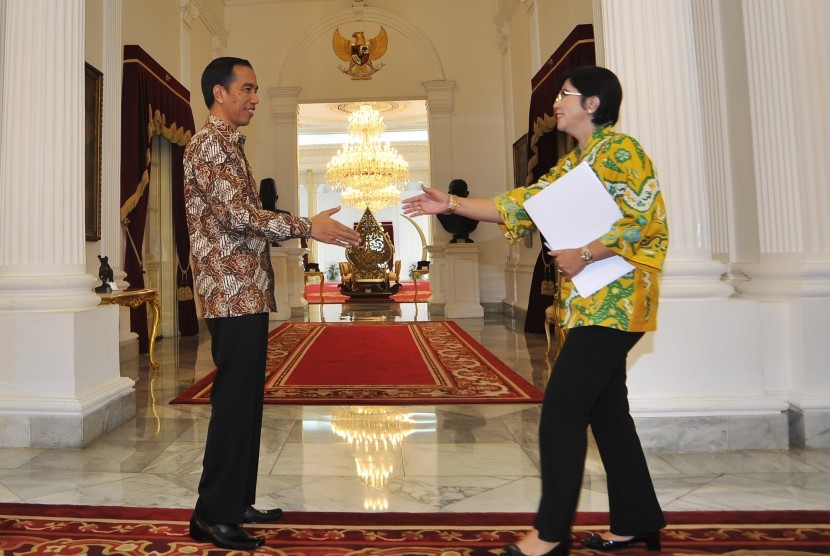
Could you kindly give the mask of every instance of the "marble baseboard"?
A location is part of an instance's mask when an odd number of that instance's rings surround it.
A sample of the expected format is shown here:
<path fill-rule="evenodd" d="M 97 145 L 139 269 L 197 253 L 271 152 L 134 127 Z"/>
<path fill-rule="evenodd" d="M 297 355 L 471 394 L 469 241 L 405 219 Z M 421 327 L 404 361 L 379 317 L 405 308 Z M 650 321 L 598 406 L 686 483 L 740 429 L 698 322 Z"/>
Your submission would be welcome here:
<path fill-rule="evenodd" d="M 131 333 L 122 336 L 119 340 L 119 362 L 123 365 L 126 363 L 130 363 L 139 358 L 139 351 L 138 338 L 136 334 Z"/>
<path fill-rule="evenodd" d="M 667 417 L 634 417 L 641 443 L 645 451 L 659 453 L 710 452 L 760 450 L 789 450 L 788 422 L 786 413 L 775 414 Z"/>
<path fill-rule="evenodd" d="M 300 306 L 292 306 L 291 309 L 290 313 L 291 317 L 304 317 L 307 310 L 307 305 L 306 307 Z"/>
<path fill-rule="evenodd" d="M 481 304 L 484 310 L 485 314 L 502 313 L 503 311 L 503 302 L 482 302 Z"/>
<path fill-rule="evenodd" d="M 517 306 L 513 306 L 505 303 L 502 312 L 510 316 L 515 325 L 513 330 L 524 330 L 524 327 L 527 316 L 527 310 Z"/>
<path fill-rule="evenodd" d="M 830 411 L 804 410 L 792 407 L 788 412 L 790 441 L 791 445 L 801 448 L 830 449 Z"/>
<path fill-rule="evenodd" d="M 6 414 L 0 415 L 0 447 L 53 448 L 83 448 L 96 439 L 114 430 L 136 416 L 136 394 L 134 389 L 124 395 L 108 402 L 85 415 L 73 414 L 62 415 Z"/>

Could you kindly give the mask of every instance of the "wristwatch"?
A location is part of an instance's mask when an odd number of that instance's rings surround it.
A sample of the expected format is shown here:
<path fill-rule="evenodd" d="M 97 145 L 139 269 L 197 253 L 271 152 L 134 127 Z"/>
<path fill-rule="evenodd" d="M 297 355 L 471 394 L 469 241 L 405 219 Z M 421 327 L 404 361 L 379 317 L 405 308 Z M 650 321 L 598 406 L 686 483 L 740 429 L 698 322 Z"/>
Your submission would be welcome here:
<path fill-rule="evenodd" d="M 581 248 L 580 252 L 580 256 L 585 263 L 589 263 L 593 262 L 593 257 L 591 252 L 587 245 Z"/>

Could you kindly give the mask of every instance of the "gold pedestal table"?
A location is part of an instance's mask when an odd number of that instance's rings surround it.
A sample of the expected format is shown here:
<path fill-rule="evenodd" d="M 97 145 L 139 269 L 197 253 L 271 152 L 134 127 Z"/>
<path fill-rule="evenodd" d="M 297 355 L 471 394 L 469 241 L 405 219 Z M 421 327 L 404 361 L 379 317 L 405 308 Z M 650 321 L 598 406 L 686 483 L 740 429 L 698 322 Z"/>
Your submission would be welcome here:
<path fill-rule="evenodd" d="M 418 288 L 417 283 L 418 285 L 418 280 L 419 276 L 423 282 L 423 276 L 429 274 L 429 268 L 420 268 L 412 270 L 412 276 L 413 280 L 414 288 L 415 301 L 417 301 Z"/>
<path fill-rule="evenodd" d="M 304 274 L 304 286 L 308 283 L 309 279 L 319 278 L 319 288 L 320 298 L 321 304 L 323 301 L 324 292 L 325 276 L 323 272 L 313 271 L 305 271 Z"/>
<path fill-rule="evenodd" d="M 101 299 L 101 305 L 116 305 L 137 308 L 145 304 L 149 304 L 152 310 L 153 315 L 152 324 L 149 337 L 149 348 L 148 352 L 149 360 L 152 369 L 157 370 L 160 365 L 155 359 L 154 354 L 154 347 L 160 319 L 160 303 L 157 290 L 153 289 L 140 289 L 136 290 L 117 291 L 112 293 L 100 293 L 98 294 Z"/>

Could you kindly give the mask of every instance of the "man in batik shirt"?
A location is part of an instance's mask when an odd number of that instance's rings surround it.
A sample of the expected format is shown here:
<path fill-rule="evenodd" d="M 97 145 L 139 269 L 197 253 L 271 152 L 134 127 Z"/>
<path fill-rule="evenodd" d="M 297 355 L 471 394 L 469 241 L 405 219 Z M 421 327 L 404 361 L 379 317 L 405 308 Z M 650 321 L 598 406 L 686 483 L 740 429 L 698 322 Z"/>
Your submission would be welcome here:
<path fill-rule="evenodd" d="M 227 549 L 254 550 L 265 544 L 262 538 L 250 536 L 240 524 L 272 521 L 282 516 L 281 509 L 261 510 L 254 509 L 262 417 L 269 312 L 275 311 L 274 274 L 270 261 L 269 243 L 292 238 L 308 238 L 343 246 L 360 244 L 358 232 L 330 218 L 340 207 L 306 218 L 263 210 L 259 200 L 256 183 L 244 151 L 245 136 L 237 130 L 251 121 L 258 102 L 256 76 L 249 62 L 238 58 L 217 58 L 206 67 L 201 80 L 202 91 L 210 114 L 204 128 L 194 135 L 186 149 L 184 158 L 185 200 L 196 291 L 211 338 L 212 354 L 217 370 L 211 393 L 212 412 L 208 431 L 198 500 L 190 524 L 190 537 Z"/>

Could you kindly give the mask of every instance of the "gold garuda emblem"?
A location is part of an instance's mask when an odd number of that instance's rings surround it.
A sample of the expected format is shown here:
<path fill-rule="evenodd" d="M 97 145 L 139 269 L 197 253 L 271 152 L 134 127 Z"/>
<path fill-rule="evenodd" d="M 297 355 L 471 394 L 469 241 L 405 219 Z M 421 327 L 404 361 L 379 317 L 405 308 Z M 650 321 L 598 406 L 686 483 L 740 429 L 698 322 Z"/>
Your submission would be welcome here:
<path fill-rule="evenodd" d="M 388 42 L 388 37 L 385 29 L 381 26 L 378 35 L 367 41 L 364 36 L 364 32 L 358 31 L 352 34 L 353 42 L 339 34 L 339 27 L 335 31 L 332 41 L 333 50 L 340 59 L 349 63 L 348 68 L 337 66 L 344 73 L 351 76 L 352 80 L 367 80 L 384 66 L 383 62 L 376 65 L 372 64 L 386 53 Z"/>

